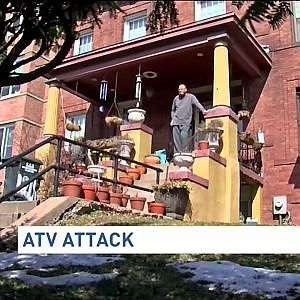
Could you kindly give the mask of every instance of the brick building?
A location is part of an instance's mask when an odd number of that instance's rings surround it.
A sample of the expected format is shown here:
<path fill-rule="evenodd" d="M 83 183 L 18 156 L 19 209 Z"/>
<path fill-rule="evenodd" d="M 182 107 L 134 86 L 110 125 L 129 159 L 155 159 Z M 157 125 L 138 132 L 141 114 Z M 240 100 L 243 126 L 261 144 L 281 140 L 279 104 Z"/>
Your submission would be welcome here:
<path fill-rule="evenodd" d="M 259 24 L 255 27 L 257 31 L 255 35 L 261 46 L 248 33 L 244 34 L 235 22 L 234 13 L 241 14 L 233 9 L 229 1 L 177 1 L 180 23 L 179 27 L 167 31 L 162 35 L 158 34 L 150 36 L 145 27 L 146 18 L 151 9 L 151 1 L 139 1 L 134 5 L 123 6 L 126 15 L 119 12 L 116 19 L 110 18 L 107 12 L 103 14 L 101 28 L 91 26 L 87 24 L 81 28 L 79 39 L 75 43 L 69 57 L 47 77 L 56 77 L 63 85 L 60 95 L 60 113 L 58 133 L 65 134 L 64 125 L 67 119 L 82 125 L 82 131 L 75 134 L 90 139 L 105 137 L 113 134 L 113 130 L 104 125 L 104 119 L 115 95 L 116 73 L 118 77 L 116 93 L 119 110 L 122 116 L 126 119 L 126 110 L 134 105 L 136 101 L 134 95 L 136 75 L 140 68 L 143 75 L 143 107 L 147 112 L 145 123 L 154 130 L 152 151 L 163 148 L 171 149 L 171 136 L 169 128 L 169 115 L 171 102 L 176 92 L 178 84 L 184 82 L 208 109 L 212 106 L 213 58 L 213 43 L 218 37 L 229 38 L 229 49 L 231 89 L 231 107 L 236 112 L 240 109 L 243 99 L 247 100 L 251 115 L 251 119 L 244 129 L 256 134 L 260 128 L 264 132 L 265 143 L 262 153 L 264 184 L 262 210 L 263 223 L 273 223 L 272 202 L 274 196 L 286 195 L 288 200 L 288 208 L 295 224 L 300 224 L 300 198 L 298 176 L 300 171 L 299 158 L 299 132 L 300 66 L 297 62 L 300 34 L 299 20 L 297 13 L 298 2 L 293 1 L 294 16 L 290 17 L 279 30 L 272 31 L 267 24 Z M 1 152 L 2 157 L 13 155 L 25 149 L 41 136 L 47 100 L 47 88 L 42 79 L 17 87 L 2 88 L 1 93 L 2 104 L 0 108 Z M 100 82 L 104 79 L 108 81 L 109 92 L 104 114 L 99 111 L 98 91 Z M 195 128 L 199 120 L 199 115 L 195 115 Z"/>

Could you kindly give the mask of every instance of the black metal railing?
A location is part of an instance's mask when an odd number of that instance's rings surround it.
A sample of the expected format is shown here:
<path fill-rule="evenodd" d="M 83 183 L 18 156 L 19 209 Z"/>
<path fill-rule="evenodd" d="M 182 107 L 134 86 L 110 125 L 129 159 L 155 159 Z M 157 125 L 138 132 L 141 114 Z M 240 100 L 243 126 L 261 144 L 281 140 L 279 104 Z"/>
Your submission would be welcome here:
<path fill-rule="evenodd" d="M 0 203 L 8 199 L 35 180 L 41 180 L 42 176 L 52 170 L 55 171 L 53 182 L 54 189 L 53 192 L 53 196 L 58 196 L 59 180 L 61 171 L 68 171 L 70 174 L 75 175 L 79 173 L 75 170 L 62 164 L 62 156 L 63 142 L 65 142 L 82 147 L 85 151 L 88 149 L 92 151 L 95 151 L 104 156 L 109 156 L 114 160 L 113 167 L 114 170 L 112 179 L 101 177 L 97 178 L 103 181 L 112 183 L 114 192 L 116 189 L 117 185 L 123 185 L 144 191 L 153 192 L 153 189 L 151 189 L 137 185 L 131 184 L 125 184 L 118 181 L 118 172 L 119 160 L 124 160 L 129 163 L 133 163 L 156 171 L 156 178 L 155 183 L 159 185 L 160 175 L 163 170 L 152 165 L 150 165 L 107 151 L 97 149 L 97 148 L 78 141 L 71 140 L 59 135 L 51 135 L 43 140 L 43 141 L 37 144 L 23 152 L 15 156 L 8 159 L 0 165 L 0 170 L 1 170 L 7 167 L 14 166 L 19 163 L 27 155 L 47 144 L 52 144 L 56 146 L 55 162 L 46 167 L 32 176 L 25 182 L 0 197 Z M 92 179 L 93 175 L 85 172 L 84 176 Z"/>
<path fill-rule="evenodd" d="M 240 141 L 239 146 L 239 162 L 244 166 L 251 170 L 260 175 L 261 173 L 262 165 L 262 161 L 261 154 L 260 150 L 255 150 L 252 145 L 249 145 Z"/>

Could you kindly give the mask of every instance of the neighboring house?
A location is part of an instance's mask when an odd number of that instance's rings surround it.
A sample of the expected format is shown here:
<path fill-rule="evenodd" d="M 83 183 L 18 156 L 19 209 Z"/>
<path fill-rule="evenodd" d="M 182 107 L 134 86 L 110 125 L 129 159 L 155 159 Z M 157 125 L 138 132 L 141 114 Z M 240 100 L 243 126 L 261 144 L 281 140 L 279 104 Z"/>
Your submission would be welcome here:
<path fill-rule="evenodd" d="M 151 1 L 140 1 L 134 5 L 123 6 L 126 16 L 118 12 L 117 19 L 110 19 L 108 13 L 103 14 L 101 28 L 84 25 L 70 55 L 61 65 L 51 72 L 48 77 L 55 77 L 64 83 L 68 92 L 62 90 L 58 133 L 65 134 L 63 129 L 66 119 L 78 118 L 78 122 L 85 120 L 85 137 L 89 139 L 105 137 L 113 134 L 113 130 L 105 126 L 104 119 L 113 99 L 117 73 L 118 79 L 116 94 L 121 114 L 135 104 L 135 80 L 140 68 L 142 75 L 142 106 L 147 112 L 145 123 L 154 130 L 152 151 L 170 147 L 171 136 L 169 127 L 171 102 L 176 94 L 178 85 L 184 82 L 200 100 L 205 107 L 209 108 L 213 105 L 214 51 L 215 43 L 222 40 L 228 41 L 231 107 L 236 113 L 241 109 L 243 100 L 247 104 L 251 114 L 250 121 L 240 125 L 241 130 L 248 131 L 255 135 L 260 129 L 264 134 L 265 144 L 261 152 L 263 184 L 260 212 L 262 223 L 273 223 L 272 202 L 275 196 L 286 196 L 288 209 L 295 224 L 300 224 L 300 182 L 299 139 L 300 109 L 300 27 L 299 2 L 292 1 L 294 15 L 287 20 L 280 29 L 274 31 L 266 24 L 257 24 L 256 38 L 239 28 L 229 1 L 180 1 L 176 3 L 179 13 L 180 26 L 165 32 L 164 34 L 151 36 L 147 30 L 145 20 L 151 9 Z M 28 104 L 44 109 L 44 86 L 42 78 L 38 83 L 2 88 L 0 100 L 6 101 L 9 106 L 18 107 L 19 115 L 12 115 L 12 109 L 2 105 L 0 121 L 1 155 L 15 154 L 23 149 L 19 147 L 21 139 L 15 132 L 25 132 L 18 122 L 34 124 L 39 135 L 43 120 L 33 120 L 29 113 Z M 251 217 L 249 203 L 253 200 L 246 175 L 242 175 L 240 208 Z M 109 92 L 104 114 L 100 113 L 97 107 L 100 82 L 104 79 L 108 81 Z M 42 90 L 39 100 L 34 98 L 35 92 Z M 201 116 L 195 114 L 195 128 L 198 124 Z M 25 88 L 32 86 L 30 93 Z"/>

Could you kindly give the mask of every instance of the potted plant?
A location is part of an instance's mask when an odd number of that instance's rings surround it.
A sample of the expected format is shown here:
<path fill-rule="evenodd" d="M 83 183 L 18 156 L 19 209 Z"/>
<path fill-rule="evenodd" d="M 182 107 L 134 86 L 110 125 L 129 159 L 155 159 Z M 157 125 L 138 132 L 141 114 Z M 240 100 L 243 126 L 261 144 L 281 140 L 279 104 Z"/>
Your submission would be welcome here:
<path fill-rule="evenodd" d="M 167 216 L 174 216 L 174 214 L 178 215 L 182 217 L 184 216 L 188 200 L 189 200 L 189 195 L 190 189 L 186 181 L 182 180 L 171 180 L 173 181 L 168 181 L 162 184 L 156 185 L 153 186 L 154 194 L 154 198 L 156 202 L 165 204 L 167 208 L 165 208 Z"/>

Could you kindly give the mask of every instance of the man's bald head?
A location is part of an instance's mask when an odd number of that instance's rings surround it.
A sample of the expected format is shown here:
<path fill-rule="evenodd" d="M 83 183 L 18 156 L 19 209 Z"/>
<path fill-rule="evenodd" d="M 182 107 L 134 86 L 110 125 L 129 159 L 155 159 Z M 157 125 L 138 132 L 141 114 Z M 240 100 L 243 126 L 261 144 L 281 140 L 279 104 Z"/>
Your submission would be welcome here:
<path fill-rule="evenodd" d="M 179 95 L 183 97 L 187 91 L 187 89 L 185 85 L 184 84 L 180 84 L 178 88 L 178 91 Z"/>

